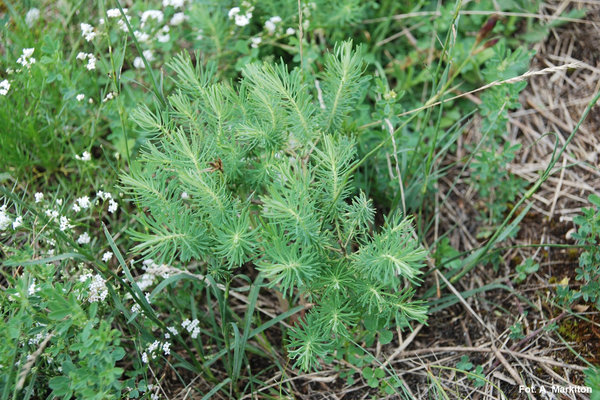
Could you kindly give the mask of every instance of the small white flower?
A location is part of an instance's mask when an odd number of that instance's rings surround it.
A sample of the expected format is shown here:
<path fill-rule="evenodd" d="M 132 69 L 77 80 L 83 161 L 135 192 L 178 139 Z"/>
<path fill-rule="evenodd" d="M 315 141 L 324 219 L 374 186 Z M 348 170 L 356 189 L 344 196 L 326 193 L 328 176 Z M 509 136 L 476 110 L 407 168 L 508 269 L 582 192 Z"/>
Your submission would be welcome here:
<path fill-rule="evenodd" d="M 273 34 L 276 28 L 276 26 L 272 21 L 268 20 L 265 23 L 265 27 L 269 33 L 269 34 Z"/>
<path fill-rule="evenodd" d="M 162 346 L 162 348 L 164 355 L 169 355 L 170 353 L 170 345 L 172 345 L 168 342 L 164 342 Z"/>
<path fill-rule="evenodd" d="M 295 29 L 290 27 L 288 29 L 287 27 L 286 34 L 289 35 L 294 35 L 295 33 Z"/>
<path fill-rule="evenodd" d="M 187 18 L 187 17 L 183 12 L 179 12 L 174 14 L 170 21 L 170 24 L 175 26 L 178 25 L 179 25 L 184 22 Z"/>
<path fill-rule="evenodd" d="M 132 307 L 131 309 L 132 313 L 139 313 L 141 310 L 141 306 L 140 308 L 139 304 L 135 303 Z"/>
<path fill-rule="evenodd" d="M 50 220 L 54 220 L 54 219 L 58 218 L 59 214 L 58 211 L 54 210 L 47 209 L 46 211 L 45 209 L 45 214 Z"/>
<path fill-rule="evenodd" d="M 181 8 L 184 6 L 185 0 L 163 0 L 163 7 L 166 7 L 171 6 L 175 8 Z"/>
<path fill-rule="evenodd" d="M 200 333 L 200 329 L 199 327 L 195 327 L 191 333 L 191 335 L 190 335 L 192 339 L 196 339 L 199 333 Z"/>
<path fill-rule="evenodd" d="M 167 330 L 172 334 L 175 336 L 179 334 L 178 333 L 177 329 L 173 326 L 169 326 L 168 328 L 167 326 Z"/>
<path fill-rule="evenodd" d="M 229 10 L 228 15 L 229 19 L 235 18 L 233 17 L 237 15 L 238 15 L 240 11 L 240 8 L 238 7 L 234 7 Z"/>
<path fill-rule="evenodd" d="M 154 60 L 154 56 L 152 51 L 150 50 L 144 50 L 143 53 L 143 55 L 146 59 L 149 62 L 153 60 Z"/>
<path fill-rule="evenodd" d="M 253 48 L 257 48 L 260 43 L 262 42 L 262 38 L 260 37 L 252 37 L 251 40 L 251 47 Z"/>
<path fill-rule="evenodd" d="M 91 238 L 87 232 L 86 232 L 79 236 L 78 240 L 77 238 L 77 243 L 80 244 L 86 244 L 90 243 Z"/>
<path fill-rule="evenodd" d="M 81 208 L 84 209 L 85 209 L 89 208 L 91 204 L 90 200 L 88 196 L 82 196 L 84 197 L 77 198 L 76 201 Z"/>
<path fill-rule="evenodd" d="M 128 28 L 127 25 L 123 19 L 119 19 L 117 22 L 118 25 L 120 30 L 124 32 L 128 32 Z M 128 22 L 131 20 L 131 16 L 127 15 L 126 14 L 126 18 Z"/>
<path fill-rule="evenodd" d="M 143 12 L 141 17 L 142 27 L 146 23 L 148 19 L 153 19 L 160 23 L 164 20 L 164 15 L 162 11 L 158 10 L 148 10 Z"/>
<path fill-rule="evenodd" d="M 43 332 L 37 333 L 34 337 L 29 339 L 28 344 L 32 345 L 36 345 L 39 344 L 40 341 L 44 339 L 45 335 Z"/>
<path fill-rule="evenodd" d="M 239 14 L 235 16 L 235 24 L 241 27 L 248 25 L 252 16 L 252 12 L 251 14 L 250 12 L 245 15 L 239 15 Z"/>
<path fill-rule="evenodd" d="M 109 201 L 108 212 L 112 214 L 117 211 L 118 207 L 118 205 L 114 200 L 110 199 Z"/>
<path fill-rule="evenodd" d="M 61 231 L 64 231 L 68 229 L 71 229 L 72 227 L 68 218 L 64 216 L 61 216 L 60 219 L 60 225 L 59 227 Z"/>
<path fill-rule="evenodd" d="M 76 100 L 79 102 L 83 101 L 85 99 L 85 95 L 83 94 L 79 94 L 76 96 Z"/>
<path fill-rule="evenodd" d="M 185 200 L 189 198 L 189 196 L 187 192 L 182 192 L 181 195 L 181 199 Z"/>
<path fill-rule="evenodd" d="M 117 8 L 113 8 L 106 11 L 108 18 L 116 18 L 120 17 L 121 14 L 119 9 Z M 123 9 L 124 13 L 127 13 L 128 9 L 126 8 Z"/>
<path fill-rule="evenodd" d="M 39 203 L 39 202 L 43 201 L 44 197 L 44 194 L 40 192 L 36 192 L 34 195 L 35 199 L 35 203 Z"/>
<path fill-rule="evenodd" d="M 97 58 L 91 53 L 79 52 L 76 57 L 77 60 L 81 60 L 83 61 L 88 60 L 86 67 L 89 70 L 94 70 L 96 67 Z"/>
<path fill-rule="evenodd" d="M 35 282 L 35 277 L 32 281 L 31 285 L 28 288 L 28 295 L 30 296 L 34 295 L 37 290 Z"/>
<path fill-rule="evenodd" d="M 91 155 L 88 151 L 84 151 L 81 156 L 77 155 L 75 155 L 75 157 L 77 160 L 84 161 L 86 162 L 91 160 Z"/>
<path fill-rule="evenodd" d="M 9 81 L 5 79 L 6 80 L 1 81 L 0 84 L 0 95 L 5 96 L 6 96 L 11 86 Z"/>
<path fill-rule="evenodd" d="M 86 41 L 90 42 L 92 40 L 96 37 L 96 33 L 92 25 L 85 23 L 81 23 L 80 26 L 82 32 L 82 36 L 84 37 Z"/>
<path fill-rule="evenodd" d="M 90 70 L 94 70 L 96 67 L 96 61 L 97 61 L 94 55 L 92 54 L 88 54 L 88 62 L 86 66 L 87 69 Z"/>
<path fill-rule="evenodd" d="M 111 193 L 107 192 L 99 191 L 97 193 L 97 197 L 101 198 L 103 200 L 111 199 L 112 197 Z"/>
<path fill-rule="evenodd" d="M 77 204 L 73 204 L 72 209 L 73 211 L 77 212 L 81 211 L 81 207 Z"/>
<path fill-rule="evenodd" d="M 167 34 L 159 34 L 161 33 L 157 34 L 156 38 L 159 43 L 165 43 L 169 42 L 170 38 L 170 36 L 167 32 Z"/>
<path fill-rule="evenodd" d="M 18 216 L 12 224 L 13 231 L 14 230 L 18 228 L 18 227 L 22 226 L 23 222 L 23 218 L 22 216 Z"/>
<path fill-rule="evenodd" d="M 146 352 L 143 352 L 141 357 L 142 361 L 144 364 L 148 364 L 149 362 L 148 356 Z"/>
<path fill-rule="evenodd" d="M 269 33 L 269 34 L 273 34 L 275 32 L 277 23 L 281 22 L 281 18 L 278 16 L 274 16 L 265 22 L 265 27 Z"/>
<path fill-rule="evenodd" d="M 108 92 L 110 93 L 106 94 L 105 98 L 103 99 L 103 103 L 104 103 L 115 98 L 117 94 L 115 93 L 117 92 Z"/>
<path fill-rule="evenodd" d="M 104 301 L 108 294 L 108 289 L 107 289 L 105 280 L 98 274 L 92 276 L 91 274 L 86 274 L 80 278 L 80 281 L 85 281 L 91 277 L 92 279 L 88 287 L 89 293 L 88 301 L 91 303 L 99 301 Z"/>
<path fill-rule="evenodd" d="M 144 32 L 141 32 L 136 30 L 135 32 L 134 30 L 134 35 L 139 42 L 148 42 L 150 38 L 150 35 Z"/>
<path fill-rule="evenodd" d="M 134 68 L 139 69 L 144 69 L 145 67 L 145 65 L 142 58 L 140 57 L 135 57 L 133 64 Z"/>
<path fill-rule="evenodd" d="M 113 256 L 113 253 L 109 251 L 108 251 L 103 254 L 102 259 L 103 262 L 107 262 L 110 261 Z"/>
<path fill-rule="evenodd" d="M 34 48 L 24 48 L 22 52 L 22 55 L 17 59 L 17 63 L 20 64 L 25 67 L 30 68 L 30 66 L 36 62 L 36 59 L 32 57 L 33 54 L 35 50 Z"/>
<path fill-rule="evenodd" d="M 160 345 L 160 342 L 157 340 L 156 340 L 148 346 L 148 352 L 151 353 L 158 349 Z"/>
<path fill-rule="evenodd" d="M 32 27 L 35 22 L 39 19 L 40 15 L 40 10 L 36 8 L 31 8 L 27 13 L 25 17 L 25 21 L 28 26 L 28 27 Z"/>

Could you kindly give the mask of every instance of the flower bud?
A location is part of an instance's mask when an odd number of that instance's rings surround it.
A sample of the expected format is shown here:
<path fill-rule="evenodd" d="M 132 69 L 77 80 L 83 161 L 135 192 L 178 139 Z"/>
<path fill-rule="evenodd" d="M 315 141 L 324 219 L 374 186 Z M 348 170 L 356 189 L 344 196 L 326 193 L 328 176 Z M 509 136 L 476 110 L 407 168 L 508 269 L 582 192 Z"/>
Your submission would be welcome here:
<path fill-rule="evenodd" d="M 496 15 L 492 15 L 482 27 L 479 31 L 477 35 L 476 42 L 476 44 L 479 44 L 482 40 L 486 38 L 493 29 L 499 19 L 500 18 Z"/>

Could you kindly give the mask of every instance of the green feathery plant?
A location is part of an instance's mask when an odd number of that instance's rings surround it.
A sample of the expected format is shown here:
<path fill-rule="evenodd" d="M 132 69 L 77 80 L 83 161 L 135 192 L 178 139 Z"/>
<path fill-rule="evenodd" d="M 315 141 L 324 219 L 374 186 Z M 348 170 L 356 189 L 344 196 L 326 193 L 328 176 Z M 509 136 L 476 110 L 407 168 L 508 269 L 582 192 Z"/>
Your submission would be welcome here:
<path fill-rule="evenodd" d="M 122 186 L 143 212 L 139 217 L 144 230 L 131 233 L 139 243 L 133 250 L 164 263 L 196 261 L 227 290 L 235 274 L 260 275 L 290 303 L 311 304 L 311 308 L 289 334 L 289 355 L 295 359 L 295 366 L 305 370 L 314 369 L 337 349 L 350 344 L 345 338 L 360 336 L 367 324 L 371 331 L 393 326 L 406 327 L 410 321 L 426 321 L 426 310 L 421 302 L 412 300 L 413 286 L 418 284 L 426 253 L 414 237 L 410 218 L 392 212 L 378 232 L 373 227 L 375 211 L 371 201 L 353 185 L 349 172 L 356 163 L 356 143 L 350 127 L 352 107 L 363 98 L 369 79 L 363 75 L 363 58 L 350 42 L 344 42 L 325 58 L 324 72 L 318 78 L 322 83 L 322 98 L 317 100 L 299 68 L 289 71 L 283 63 L 251 64 L 245 67 L 239 85 L 216 81 L 214 65 L 194 66 L 188 56 L 178 55 L 169 65 L 177 74 L 174 80 L 177 90 L 167 98 L 166 109 L 157 104 L 154 111 L 142 106 L 133 116 L 144 133 L 153 137 L 129 172 L 122 176 Z"/>

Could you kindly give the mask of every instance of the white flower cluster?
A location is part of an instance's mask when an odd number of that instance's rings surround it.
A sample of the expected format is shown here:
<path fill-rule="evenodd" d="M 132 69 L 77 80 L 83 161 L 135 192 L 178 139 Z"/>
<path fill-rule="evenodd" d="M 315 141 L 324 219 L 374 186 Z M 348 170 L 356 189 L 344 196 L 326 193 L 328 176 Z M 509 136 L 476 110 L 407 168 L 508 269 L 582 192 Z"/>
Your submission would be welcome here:
<path fill-rule="evenodd" d="M 23 67 L 30 68 L 32 64 L 36 63 L 36 59 L 32 56 L 35 50 L 35 48 L 24 48 L 22 52 L 22 55 L 17 59 L 17 63 L 23 66 Z"/>
<path fill-rule="evenodd" d="M 182 12 L 179 12 L 174 14 L 169 23 L 174 26 L 179 25 L 189 18 Z"/>
<path fill-rule="evenodd" d="M 82 196 L 84 197 L 77 198 L 75 203 L 73 204 L 72 209 L 76 212 L 82 211 L 80 210 L 82 209 L 87 209 L 89 208 L 91 204 L 90 200 L 88 196 Z"/>
<path fill-rule="evenodd" d="M 13 222 L 12 225 L 13 230 L 15 230 L 19 227 L 22 226 L 23 222 L 23 217 L 21 216 L 17 216 Z"/>
<path fill-rule="evenodd" d="M 166 327 L 169 332 L 165 333 L 165 338 L 168 339 L 172 336 L 170 335 L 177 336 L 178 334 L 178 333 L 177 329 L 173 326 Z"/>
<path fill-rule="evenodd" d="M 89 24 L 85 23 L 81 23 L 80 26 L 82 33 L 82 35 L 87 42 L 91 41 L 95 38 L 97 34 L 93 26 Z"/>
<path fill-rule="evenodd" d="M 149 287 L 153 285 L 157 277 L 159 276 L 166 279 L 170 276 L 171 267 L 165 264 L 158 265 L 153 259 L 148 259 L 143 261 L 143 265 L 142 269 L 145 271 L 137 282 L 138 287 L 143 291 L 144 291 Z"/>
<path fill-rule="evenodd" d="M 55 208 L 46 208 L 44 212 L 51 222 L 52 221 L 58 220 L 59 224 L 59 229 L 62 231 L 70 230 L 73 226 L 70 222 L 69 218 L 63 215 L 60 215 L 59 211 Z M 35 203 L 39 203 L 43 201 L 44 197 L 43 193 L 38 192 L 34 194 L 35 199 Z M 56 205 L 60 207 L 63 203 L 63 199 L 56 199 Z M 53 251 L 49 252 L 50 255 Z M 54 247 L 55 243 L 52 244 Z"/>
<path fill-rule="evenodd" d="M 81 156 L 77 155 L 75 155 L 75 158 L 78 160 L 86 162 L 91 160 L 91 155 L 88 151 L 84 151 Z"/>
<path fill-rule="evenodd" d="M 4 205 L 0 207 L 0 231 L 6 230 L 12 223 L 12 229 L 15 230 L 19 228 L 19 227 L 23 225 L 23 216 L 17 216 L 13 221 L 6 211 L 8 205 L 4 204 Z"/>
<path fill-rule="evenodd" d="M 113 199 L 112 194 L 108 192 L 98 191 L 97 193 L 97 197 L 102 200 L 104 201 L 108 200 L 109 201 L 108 212 L 112 214 L 118 210 L 118 203 Z"/>
<path fill-rule="evenodd" d="M 118 25 L 120 30 L 124 32 L 127 32 L 128 30 L 127 25 L 124 19 L 120 18 L 117 22 Z M 131 20 L 131 16 L 127 15 L 126 14 L 126 18 L 129 23 Z M 127 12 L 125 8 L 124 10 L 125 14 Z"/>
<path fill-rule="evenodd" d="M 114 8 L 106 11 L 108 19 L 109 18 L 119 18 L 121 15 L 120 11 L 118 8 Z M 127 13 L 128 9 L 126 8 L 123 9 L 123 10 L 125 14 Z"/>
<path fill-rule="evenodd" d="M 91 53 L 79 52 L 76 57 L 76 59 L 84 61 L 87 59 L 86 69 L 90 70 L 95 70 L 96 68 L 96 64 L 97 60 L 95 56 Z"/>
<path fill-rule="evenodd" d="M 136 57 L 134 60 L 133 64 L 135 68 L 140 69 L 144 69 L 145 67 L 142 57 Z M 153 52 L 150 50 L 145 50 L 143 51 L 143 55 L 149 63 L 150 62 L 154 59 L 154 57 Z"/>
<path fill-rule="evenodd" d="M 0 95 L 5 96 L 6 96 L 11 86 L 9 81 L 5 79 L 4 80 L 0 82 Z"/>
<path fill-rule="evenodd" d="M 112 259 L 113 255 L 113 253 L 109 251 L 106 251 L 102 256 L 102 261 L 106 263 L 107 262 L 108 262 Z"/>
<path fill-rule="evenodd" d="M 240 7 L 234 7 L 229 10 L 228 15 L 229 19 L 234 19 L 236 25 L 242 27 L 248 25 L 252 16 L 253 7 L 248 7 L 245 14 L 241 14 L 241 10 Z"/>
<path fill-rule="evenodd" d="M 56 247 L 56 240 L 51 238 L 49 239 L 45 239 L 46 244 L 53 247 Z M 47 254 L 50 256 L 54 255 L 56 249 L 54 248 L 47 250 Z"/>
<path fill-rule="evenodd" d="M 260 43 L 262 42 L 262 38 L 258 36 L 256 37 L 252 37 L 251 40 L 251 47 L 253 48 L 257 48 Z"/>
<path fill-rule="evenodd" d="M 89 293 L 88 301 L 91 303 L 99 301 L 104 301 L 108 294 L 108 289 L 107 289 L 105 280 L 98 274 L 93 275 L 90 273 L 86 273 L 79 278 L 79 282 L 85 282 L 89 279 L 91 279 L 88 289 Z"/>
<path fill-rule="evenodd" d="M 8 215 L 6 212 L 7 205 L 6 204 L 0 207 L 0 231 L 4 230 L 11 224 L 12 220 Z"/>
<path fill-rule="evenodd" d="M 105 103 L 110 100 L 114 99 L 117 95 L 117 93 L 113 91 L 114 92 L 111 92 L 107 93 L 105 97 L 102 101 L 104 103 Z"/>
<path fill-rule="evenodd" d="M 39 18 L 40 16 L 40 10 L 36 8 L 31 8 L 27 13 L 25 17 L 25 21 L 27 25 L 30 29 Z"/>
<path fill-rule="evenodd" d="M 195 319 L 191 321 L 189 319 L 185 319 L 181 324 L 183 328 L 187 330 L 190 335 L 192 339 L 196 339 L 198 335 L 200 332 L 200 328 L 198 327 L 199 323 L 199 319 Z"/>
<path fill-rule="evenodd" d="M 28 288 L 28 296 L 32 296 L 41 289 L 36 284 L 36 279 L 34 278 L 33 277 L 32 282 Z"/>
<path fill-rule="evenodd" d="M 143 12 L 140 19 L 141 19 L 141 25 L 143 28 L 148 21 L 148 20 L 152 19 L 156 21 L 157 23 L 161 23 L 164 19 L 164 15 L 162 11 L 158 10 L 148 10 Z"/>
<path fill-rule="evenodd" d="M 74 226 L 70 224 L 70 220 L 65 216 L 61 216 L 59 221 L 59 229 L 62 231 L 64 231 L 72 228 Z"/>
<path fill-rule="evenodd" d="M 282 21 L 281 17 L 277 16 L 274 16 L 265 22 L 265 27 L 269 33 L 269 34 L 273 34 L 275 32 L 276 28 L 276 24 Z"/>
<path fill-rule="evenodd" d="M 89 244 L 91 240 L 91 239 L 88 233 L 86 232 L 85 231 L 82 235 L 81 234 L 77 240 L 78 245 L 79 244 Z"/>
<path fill-rule="evenodd" d="M 157 41 L 161 43 L 165 43 L 169 41 L 170 39 L 170 35 L 169 33 L 170 29 L 168 25 L 166 25 L 157 33 L 156 37 Z"/>
<path fill-rule="evenodd" d="M 177 9 L 178 8 L 183 8 L 184 4 L 185 4 L 185 0 L 163 0 L 163 2 L 162 3 L 165 8 L 169 6 L 171 6 Z"/>
<path fill-rule="evenodd" d="M 142 32 L 137 30 L 133 32 L 135 37 L 139 42 L 149 42 L 150 38 L 150 35 L 144 32 Z"/>
<path fill-rule="evenodd" d="M 159 351 L 162 351 L 164 355 L 170 355 L 170 349 L 171 343 L 167 341 L 163 342 L 156 340 L 148 346 L 146 350 L 142 354 L 141 358 L 143 363 L 148 364 L 150 359 L 156 359 Z"/>
<path fill-rule="evenodd" d="M 40 332 L 28 340 L 28 344 L 31 345 L 37 345 L 47 336 L 42 332 Z"/>

